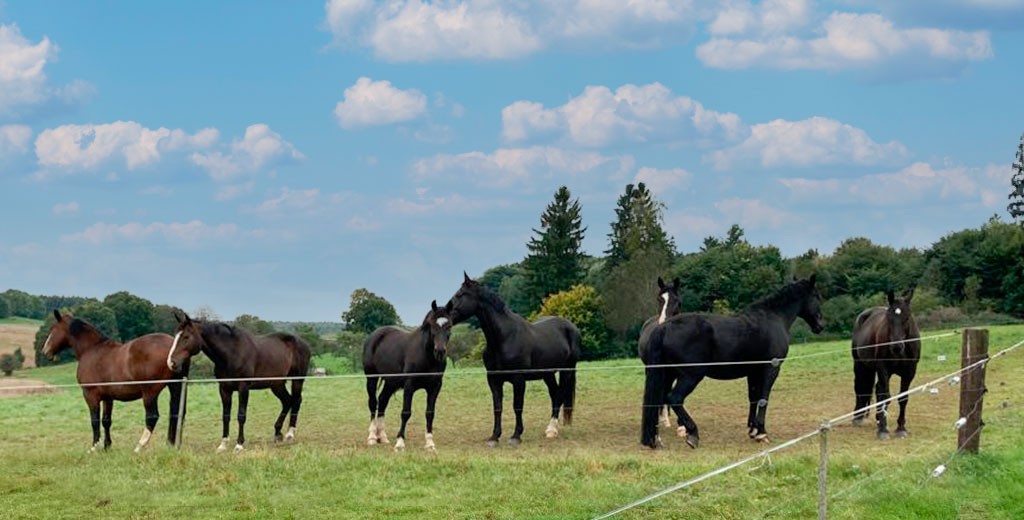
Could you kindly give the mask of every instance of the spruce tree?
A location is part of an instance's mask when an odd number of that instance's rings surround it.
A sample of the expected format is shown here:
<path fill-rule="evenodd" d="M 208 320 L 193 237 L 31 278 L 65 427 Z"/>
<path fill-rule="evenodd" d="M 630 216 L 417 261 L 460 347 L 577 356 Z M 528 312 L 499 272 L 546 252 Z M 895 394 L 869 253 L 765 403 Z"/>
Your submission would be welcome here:
<path fill-rule="evenodd" d="M 529 252 L 522 265 L 526 280 L 526 292 L 533 308 L 538 308 L 541 302 L 546 296 L 565 290 L 582 281 L 584 274 L 583 265 L 584 255 L 581 251 L 582 242 L 586 228 L 582 226 L 581 210 L 578 199 L 572 200 L 568 187 L 562 186 L 556 191 L 553 202 L 548 205 L 540 218 L 541 224 L 540 229 L 533 229 L 535 236 L 531 237 L 527 245 Z"/>
<path fill-rule="evenodd" d="M 1021 221 L 1021 217 L 1024 217 L 1024 135 L 1022 135 L 1016 154 L 1016 159 L 1012 166 L 1014 171 L 1011 181 L 1013 189 L 1008 197 L 1011 201 L 1007 208 L 1007 210 L 1013 218 L 1024 224 L 1024 221 Z"/>
<path fill-rule="evenodd" d="M 664 205 L 654 197 L 642 182 L 635 185 L 627 184 L 625 191 L 619 198 L 615 209 L 616 221 L 611 224 L 611 232 L 609 236 L 609 249 L 605 252 L 607 256 L 607 267 L 612 268 L 631 259 L 636 254 L 656 254 L 671 258 L 675 252 L 674 242 L 667 234 L 662 226 Z"/>

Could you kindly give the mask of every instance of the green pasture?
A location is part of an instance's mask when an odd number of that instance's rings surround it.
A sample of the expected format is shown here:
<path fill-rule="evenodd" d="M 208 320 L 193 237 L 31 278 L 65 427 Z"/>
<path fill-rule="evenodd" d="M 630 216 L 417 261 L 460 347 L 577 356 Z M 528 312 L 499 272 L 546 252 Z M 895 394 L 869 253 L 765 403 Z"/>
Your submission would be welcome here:
<path fill-rule="evenodd" d="M 639 423 L 643 373 L 637 359 L 580 364 L 574 425 L 563 427 L 559 439 L 543 438 L 549 401 L 543 382 L 530 382 L 526 399 L 526 429 L 521 446 L 485 447 L 491 426 L 491 399 L 480 367 L 450 368 L 439 400 L 435 427 L 436 455 L 423 450 L 423 394 L 417 394 L 405 452 L 365 444 L 368 415 L 363 377 L 312 379 L 306 383 L 296 444 L 273 444 L 272 425 L 280 406 L 269 392 L 255 392 L 250 400 L 246 450 L 242 454 L 214 453 L 220 437 L 220 407 L 215 384 L 190 384 L 184 444 L 180 451 L 166 446 L 167 397 L 163 395 L 158 435 L 143 454 L 131 453 L 144 425 L 141 403 L 117 403 L 114 414 L 113 445 L 108 453 L 88 454 L 91 434 L 86 407 L 77 388 L 49 394 L 0 398 L 0 517 L 11 518 L 588 518 L 764 449 L 746 438 L 746 382 L 705 380 L 686 404 L 701 428 L 702 446 L 695 451 L 665 431 L 667 448 L 656 452 L 639 447 Z M 1024 347 L 990 364 L 981 455 L 955 456 L 958 387 L 941 384 L 938 393 L 912 396 L 909 411 L 910 438 L 879 442 L 870 426 L 855 428 L 844 421 L 830 435 L 829 493 L 831 518 L 1023 518 L 1024 510 L 1024 354 Z M 816 513 L 818 440 L 813 439 L 627 512 L 623 518 L 812 518 Z M 814 430 L 824 419 L 848 412 L 853 407 L 852 372 L 848 341 L 794 344 L 772 395 L 767 426 L 774 444 Z M 925 341 L 917 384 L 959 368 L 960 336 Z M 75 382 L 73 365 L 18 371 L 15 376 L 57 384 Z M 1024 339 L 1024 324 L 991 328 L 990 349 L 993 353 Z M 401 398 L 396 395 L 388 412 L 388 433 L 392 440 L 397 432 Z M 511 390 L 506 388 L 505 440 L 512 432 Z M 939 479 L 928 476 L 939 463 L 949 467 Z"/>

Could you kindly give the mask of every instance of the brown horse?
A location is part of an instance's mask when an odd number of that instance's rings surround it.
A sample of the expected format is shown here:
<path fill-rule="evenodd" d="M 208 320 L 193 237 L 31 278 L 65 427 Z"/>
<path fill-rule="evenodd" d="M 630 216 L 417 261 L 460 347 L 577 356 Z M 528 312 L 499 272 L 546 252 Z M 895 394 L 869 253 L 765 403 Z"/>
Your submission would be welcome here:
<path fill-rule="evenodd" d="M 921 352 L 919 330 L 911 312 L 911 302 L 914 290 L 910 289 L 898 299 L 890 289 L 887 294 L 887 305 L 867 309 L 857 317 L 853 332 L 852 349 L 855 377 L 855 410 L 866 408 L 871 402 L 873 385 L 877 403 L 889 399 L 889 379 L 894 374 L 900 376 L 900 393 L 904 393 L 909 389 L 915 375 Z M 876 408 L 877 437 L 883 441 L 889 438 L 887 418 L 888 403 Z M 898 399 L 900 410 L 897 422 L 896 437 L 904 437 L 908 435 L 906 428 L 906 408 L 909 396 L 905 395 Z M 861 424 L 869 412 L 865 409 L 853 417 L 854 426 Z"/>
<path fill-rule="evenodd" d="M 214 362 L 214 374 L 217 379 L 230 379 L 219 383 L 219 388 L 223 412 L 223 433 L 218 452 L 227 450 L 233 391 L 239 393 L 238 422 L 239 429 L 235 452 L 243 451 L 245 439 L 244 430 L 250 390 L 269 388 L 280 401 L 283 408 L 275 424 L 274 441 L 293 441 L 302 397 L 303 377 L 307 376 L 311 353 L 310 346 L 302 339 L 292 334 L 277 332 L 260 336 L 252 335 L 243 328 L 220 322 L 193 320 L 186 315 L 175 315 L 179 322 L 170 350 L 165 359 L 168 368 L 175 370 L 201 351 Z M 289 430 L 285 436 L 281 435 L 284 419 L 290 413 Z M 291 394 L 286 390 L 287 377 L 292 379 Z"/>
<path fill-rule="evenodd" d="M 181 382 L 166 383 L 168 380 L 180 378 L 165 363 L 173 339 L 168 334 L 148 334 L 122 344 L 108 338 L 91 325 L 70 315 L 64 316 L 54 310 L 55 320 L 41 351 L 52 360 L 62 349 L 71 348 L 78 362 L 77 379 L 82 386 L 84 398 L 89 408 L 93 433 L 93 444 L 90 451 L 96 451 L 100 446 L 100 426 L 102 422 L 104 435 L 103 448 L 107 449 L 111 444 L 110 432 L 113 401 L 132 401 L 142 398 L 145 411 L 145 429 L 135 449 L 137 453 L 148 444 L 159 418 L 158 396 L 166 385 L 171 391 L 168 443 L 175 444 L 181 388 Z M 101 403 L 103 407 L 102 421 L 99 414 Z M 187 374 L 187 364 L 181 372 Z M 126 384 L 107 384 L 123 382 Z"/>

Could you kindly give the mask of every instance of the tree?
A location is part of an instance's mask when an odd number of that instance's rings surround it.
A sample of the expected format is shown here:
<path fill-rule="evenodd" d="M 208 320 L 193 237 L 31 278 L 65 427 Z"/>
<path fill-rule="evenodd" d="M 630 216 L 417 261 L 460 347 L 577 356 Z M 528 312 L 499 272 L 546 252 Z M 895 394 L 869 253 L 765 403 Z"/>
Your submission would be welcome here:
<path fill-rule="evenodd" d="M 1017 148 L 1016 159 L 1012 166 L 1014 173 L 1011 179 L 1012 190 L 1008 197 L 1012 202 L 1008 205 L 1007 210 L 1012 217 L 1022 223 L 1021 218 L 1024 214 L 1024 136 L 1023 134 Z"/>
<path fill-rule="evenodd" d="M 637 338 L 644 320 L 657 313 L 657 277 L 665 274 L 670 264 L 665 256 L 657 253 L 647 254 L 642 251 L 613 269 L 609 274 L 601 291 L 602 313 L 608 328 L 617 334 L 620 341 L 628 344 Z M 628 347 L 620 346 L 615 349 Z"/>
<path fill-rule="evenodd" d="M 349 309 L 341 315 L 342 321 L 346 324 L 346 329 L 355 332 L 369 333 L 381 326 L 398 324 L 399 320 L 396 310 L 387 300 L 363 288 L 354 290 L 351 295 Z"/>
<path fill-rule="evenodd" d="M 96 300 L 89 300 L 71 310 L 74 317 L 87 322 L 109 338 L 117 339 L 117 319 L 113 310 Z M 55 360 L 51 360 L 42 354 L 42 349 L 54 320 L 53 312 L 46 316 L 42 325 L 36 334 L 33 348 L 36 366 L 44 366 L 65 363 L 75 359 L 70 349 L 62 351 Z"/>
<path fill-rule="evenodd" d="M 178 325 L 176 314 L 183 311 L 177 307 L 160 304 L 153 307 L 152 314 L 153 332 L 169 334 L 174 335 Z"/>
<path fill-rule="evenodd" d="M 583 360 L 600 359 L 610 357 L 620 353 L 612 345 L 609 339 L 608 329 L 603 319 L 601 298 L 593 287 L 577 285 L 568 290 L 553 294 L 545 298 L 540 308 L 531 319 L 544 315 L 559 316 L 571 321 L 578 329 L 581 335 L 582 349 L 581 356 Z"/>
<path fill-rule="evenodd" d="M 314 354 L 318 354 L 324 352 L 325 348 L 325 341 L 312 324 L 304 323 L 300 323 L 295 326 L 294 334 L 302 339 L 310 346 L 311 350 Z"/>
<path fill-rule="evenodd" d="M 244 314 L 235 318 L 234 325 L 242 327 L 254 334 L 260 335 L 267 334 L 275 331 L 273 325 L 266 321 L 254 315 Z M 312 325 L 308 327 L 312 330 Z"/>
<path fill-rule="evenodd" d="M 6 376 L 11 376 L 14 370 L 17 369 L 16 363 L 14 357 L 10 354 L 3 354 L 0 358 L 0 371 Z"/>
<path fill-rule="evenodd" d="M 611 233 L 609 233 L 609 248 L 607 252 L 607 268 L 613 268 L 630 259 L 639 252 L 662 255 L 668 259 L 675 255 L 674 241 L 667 235 L 662 226 L 664 205 L 653 196 L 642 182 L 635 185 L 627 184 L 625 191 L 619 198 L 615 210 L 616 219 L 611 225 Z"/>
<path fill-rule="evenodd" d="M 21 347 L 17 347 L 12 354 L 16 365 L 16 369 L 21 369 L 24 365 L 25 358 Z"/>
<path fill-rule="evenodd" d="M 10 289 L 1 294 L 7 301 L 10 307 L 10 315 L 36 319 L 43 319 L 46 313 L 44 302 L 42 298 L 14 289 Z"/>
<path fill-rule="evenodd" d="M 540 219 L 541 229 L 532 229 L 536 236 L 531 237 L 527 245 L 529 253 L 523 263 L 523 270 L 526 276 L 527 296 L 532 305 L 537 306 L 547 296 L 569 288 L 582 281 L 584 256 L 581 250 L 582 242 L 586 228 L 582 227 L 581 210 L 578 199 L 572 201 L 568 187 L 562 186 L 556 191 L 553 202 L 549 204 Z"/>
<path fill-rule="evenodd" d="M 7 298 L 0 294 L 0 318 L 6 318 L 12 316 L 10 303 L 8 302 Z"/>
<path fill-rule="evenodd" d="M 110 336 L 123 342 L 154 332 L 153 316 L 154 306 L 149 300 L 130 294 L 126 291 L 121 291 L 109 295 L 104 299 L 103 304 L 114 312 L 117 322 L 117 335 Z"/>

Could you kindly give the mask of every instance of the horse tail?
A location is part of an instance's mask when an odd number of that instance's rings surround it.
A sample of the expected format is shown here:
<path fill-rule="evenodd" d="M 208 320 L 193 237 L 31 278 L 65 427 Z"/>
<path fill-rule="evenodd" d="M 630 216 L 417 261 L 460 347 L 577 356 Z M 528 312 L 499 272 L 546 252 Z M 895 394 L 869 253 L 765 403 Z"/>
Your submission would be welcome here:
<path fill-rule="evenodd" d="M 641 441 L 643 445 L 653 448 L 657 447 L 657 433 L 660 409 L 665 405 L 665 390 L 666 368 L 657 366 L 663 364 L 663 357 L 665 328 L 660 326 L 653 331 L 647 343 L 647 363 L 644 394 L 643 400 Z"/>
<path fill-rule="evenodd" d="M 572 421 L 576 386 L 576 366 L 581 354 L 581 336 L 577 328 L 570 321 L 570 325 L 566 340 L 568 340 L 570 349 L 570 364 L 569 369 L 561 371 L 559 375 L 559 388 L 561 392 L 562 402 L 562 419 L 565 425 L 571 425 Z"/>

